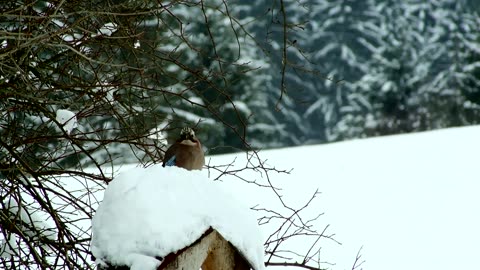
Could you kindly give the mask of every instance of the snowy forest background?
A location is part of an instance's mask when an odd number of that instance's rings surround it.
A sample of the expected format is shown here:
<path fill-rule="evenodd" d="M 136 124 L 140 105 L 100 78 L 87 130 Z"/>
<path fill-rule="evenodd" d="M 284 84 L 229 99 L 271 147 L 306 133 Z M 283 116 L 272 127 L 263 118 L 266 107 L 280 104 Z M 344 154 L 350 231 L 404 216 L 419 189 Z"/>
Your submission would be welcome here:
<path fill-rule="evenodd" d="M 476 0 L 410 0 L 224 1 L 180 1 L 128 0 L 92 1 L 19 1 L 1 1 L 0 38 L 0 166 L 2 213 L 0 217 L 3 239 L 16 235 L 18 242 L 28 243 L 32 235 L 43 234 L 33 222 L 24 222 L 29 215 L 23 204 L 52 216 L 58 230 L 65 232 L 55 239 L 39 237 L 52 248 L 65 249 L 55 263 L 71 263 L 66 246 L 54 244 L 61 239 L 71 246 L 79 246 L 87 253 L 88 236 L 80 241 L 64 228 L 72 223 L 48 200 L 51 193 L 62 198 L 66 204 L 75 202 L 78 198 L 59 196 L 49 184 L 60 189 L 59 178 L 65 173 L 104 183 L 109 181 L 107 175 L 87 172 L 84 168 L 133 163 L 151 164 L 160 162 L 168 139 L 173 140 L 182 126 L 193 126 L 207 151 L 207 155 L 331 142 L 366 137 L 476 124 L 480 123 L 480 7 Z M 17 256 L 35 265 L 49 265 L 38 250 L 40 246 L 26 245 L 29 251 Z M 67 128 L 57 113 L 63 109 L 75 114 L 75 126 Z M 86 204 L 76 206 L 90 219 L 95 206 Z"/>
<path fill-rule="evenodd" d="M 480 40 L 478 6 L 474 1 L 401 1 L 370 0 L 366 1 L 258 1 L 246 4 L 240 1 L 198 3 L 183 1 L 160 4 L 154 1 L 71 2 L 59 8 L 51 1 L 34 1 L 27 5 L 19 0 L 2 4 L 2 60 L 1 89 L 2 123 L 2 136 L 4 143 L 25 145 L 32 158 L 48 149 L 23 142 L 17 134 L 31 131 L 54 132 L 48 123 L 58 109 L 65 109 L 75 112 L 79 124 L 77 132 L 85 135 L 91 154 L 115 159 L 117 163 L 134 162 L 155 143 L 145 138 L 159 131 L 179 133 L 174 127 L 185 125 L 197 126 L 199 136 L 210 154 L 234 152 L 250 147 L 260 149 L 329 142 L 362 137 L 402 133 L 479 123 Z M 91 158 L 67 157 L 64 162 L 69 165 L 92 162 Z M 134 146 L 120 142 L 90 142 L 91 136 L 133 142 Z"/>

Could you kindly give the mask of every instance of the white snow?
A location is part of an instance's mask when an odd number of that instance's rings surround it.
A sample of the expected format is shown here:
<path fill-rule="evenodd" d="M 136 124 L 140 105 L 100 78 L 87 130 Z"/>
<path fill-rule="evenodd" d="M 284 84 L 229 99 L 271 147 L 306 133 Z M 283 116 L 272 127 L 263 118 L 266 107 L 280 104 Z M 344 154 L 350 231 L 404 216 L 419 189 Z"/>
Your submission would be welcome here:
<path fill-rule="evenodd" d="M 326 212 L 319 220 L 319 226 L 330 225 L 329 229 L 343 245 L 327 242 L 322 243 L 322 260 L 336 265 L 320 265 L 329 269 L 351 269 L 358 250 L 362 247 L 363 269 L 375 270 L 428 269 L 444 270 L 457 269 L 477 269 L 480 250 L 480 196 L 479 165 L 480 142 L 480 126 L 447 129 L 413 134 L 382 137 L 322 145 L 291 148 L 261 152 L 261 157 L 268 160 L 268 164 L 283 169 L 294 168 L 290 174 L 276 174 L 271 176 L 271 181 L 282 189 L 283 199 L 291 203 L 304 200 L 309 193 L 317 188 L 322 193 L 310 209 L 319 213 Z M 243 198 L 251 204 L 265 204 L 271 201 L 260 189 L 226 178 L 232 190 L 249 195 Z M 211 164 L 226 164 L 236 158 L 236 164 L 244 164 L 246 158 L 241 155 L 212 156 Z M 305 242 L 288 246 L 291 251 L 309 247 Z M 267 226 L 262 226 L 265 235 L 272 229 Z M 243 174 L 244 179 L 252 179 L 254 175 Z"/>
<path fill-rule="evenodd" d="M 171 119 L 170 120 L 168 116 L 164 121 L 163 121 L 156 127 L 150 130 L 148 134 L 148 138 L 158 141 L 162 146 L 167 147 L 168 145 L 167 135 L 164 131 L 170 123 Z"/>
<path fill-rule="evenodd" d="M 23 201 L 24 197 L 22 195 L 22 202 L 19 204 L 14 198 L 6 199 L 0 204 L 8 211 L 4 212 L 9 214 L 11 219 L 17 219 L 17 225 L 22 231 L 24 235 L 30 238 L 32 242 L 37 242 L 39 237 L 45 237 L 52 241 L 57 241 L 57 229 L 52 221 L 48 219 L 44 212 L 39 211 Z M 2 231 L 3 235 L 0 236 L 0 258 L 6 258 L 8 259 L 19 254 L 20 248 L 18 244 L 16 235 Z M 34 230 L 27 226 L 21 225 L 23 223 L 28 224 L 36 229 Z"/>
<path fill-rule="evenodd" d="M 56 228 L 50 223 L 46 221 L 44 215 L 38 211 L 37 211 L 26 205 L 19 205 L 14 199 L 10 199 L 3 202 L 3 205 L 9 210 L 11 217 L 19 217 L 21 221 L 27 224 L 31 224 L 35 227 L 37 231 L 41 231 L 42 233 L 40 236 L 46 237 L 53 241 L 56 240 Z M 23 233 L 35 240 L 38 236 L 36 231 L 32 231 L 25 229 Z"/>
<path fill-rule="evenodd" d="M 314 225 L 318 231 L 330 224 L 328 229 L 342 245 L 329 241 L 321 242 L 321 259 L 336 265 L 322 264 L 322 268 L 337 270 L 351 269 L 357 251 L 362 247 L 362 259 L 367 260 L 361 268 L 371 270 L 396 269 L 477 270 L 480 236 L 478 157 L 480 152 L 480 125 L 404 135 L 382 137 L 329 144 L 261 151 L 260 156 L 267 160 L 264 166 L 271 165 L 279 169 L 294 169 L 288 174 L 270 174 L 270 181 L 282 189 L 283 200 L 294 206 L 301 206 L 317 188 L 322 193 L 307 209 L 312 216 L 325 212 Z M 241 212 L 247 209 L 233 202 L 226 189 L 248 206 L 257 205 L 281 212 L 277 198 L 267 189 L 241 181 L 240 177 L 265 185 L 266 179 L 253 171 L 237 172 L 239 177 L 223 176 L 220 182 L 213 182 L 202 176 L 203 172 L 188 172 L 181 169 L 151 167 L 147 169 L 136 169 L 129 165 L 110 168 L 115 175 L 120 174 L 107 189 L 105 201 L 94 218 L 92 250 L 99 260 L 124 253 L 118 260 L 132 265 L 152 267 L 160 263 L 149 254 L 152 250 L 166 253 L 175 247 L 166 248 L 150 236 L 162 234 L 158 228 L 140 222 L 138 217 L 146 217 L 147 221 L 170 220 L 174 214 L 185 223 L 169 226 L 173 234 L 180 234 L 189 224 L 198 227 L 190 234 L 181 235 L 180 241 L 186 242 L 200 235 L 212 219 L 206 216 L 202 219 L 200 211 L 194 216 L 190 205 L 203 206 L 210 214 L 219 216 L 216 229 L 229 235 L 227 228 L 251 230 L 238 226 L 238 220 L 250 214 Z M 234 170 L 247 164 L 245 153 L 207 157 L 209 165 L 229 164 L 234 161 L 236 167 L 225 166 Z M 79 193 L 76 197 L 85 199 L 76 180 L 67 176 L 59 185 L 70 191 Z M 263 242 L 256 231 L 250 236 L 228 240 L 238 246 L 248 246 L 251 241 Z M 300 241 L 289 244 L 283 248 L 301 252 L 309 247 L 309 243 Z M 263 236 L 272 234 L 273 224 L 260 225 Z M 86 235 L 89 221 L 84 219 L 78 228 Z M 122 221 L 105 227 L 98 227 L 102 222 L 109 224 L 108 217 Z M 175 238 L 164 234 L 165 244 L 182 246 L 171 241 Z M 250 251 L 254 254 L 256 264 L 262 261 L 260 251 Z M 166 200 L 175 203 L 174 208 L 157 202 Z M 95 190 L 95 198 L 101 199 L 104 193 Z M 1 250 L 7 258 L 11 253 L 4 246 Z M 141 215 L 151 210 L 161 215 Z M 121 228 L 127 228 L 130 235 L 121 233 Z M 216 178 L 216 172 L 210 171 L 210 179 Z M 225 205 L 211 203 L 223 199 Z M 230 206 L 238 209 L 225 214 Z M 136 246 L 129 239 L 139 240 Z M 252 211 L 258 218 L 263 214 Z M 1 241 L 15 241 L 7 238 Z M 140 193 L 146 196 L 135 197 Z M 71 231 L 79 230 L 72 226 Z"/>
<path fill-rule="evenodd" d="M 188 101 L 191 103 L 197 104 L 204 105 L 204 102 L 200 97 L 196 96 L 191 96 L 193 97 L 188 97 Z"/>
<path fill-rule="evenodd" d="M 0 258 L 7 259 L 7 260 L 19 253 L 17 252 L 18 246 L 16 239 L 14 235 L 10 233 L 9 233 L 5 235 L 6 239 L 2 239 L 0 242 Z"/>
<path fill-rule="evenodd" d="M 141 45 L 139 40 L 136 40 L 134 43 L 134 48 L 136 49 L 140 47 Z"/>
<path fill-rule="evenodd" d="M 222 182 L 210 180 L 205 176 L 205 172 L 188 171 L 177 167 L 164 167 L 157 165 L 146 168 L 131 168 L 123 172 L 110 183 L 105 192 L 103 201 L 100 205 L 92 221 L 92 238 L 91 249 L 99 264 L 106 262 L 129 266 L 132 270 L 141 269 L 146 270 L 155 269 L 161 262 L 154 257 L 163 257 L 172 252 L 177 251 L 193 243 L 210 227 L 214 228 L 227 240 L 237 247 L 255 269 L 263 269 L 264 241 L 252 212 L 249 208 L 238 202 L 231 193 L 226 191 Z"/>
<path fill-rule="evenodd" d="M 195 123 L 200 122 L 203 124 L 210 125 L 214 125 L 217 123 L 211 118 L 201 117 L 194 113 L 189 112 L 185 110 L 175 108 L 173 111 L 172 108 L 166 108 L 168 107 L 162 108 L 162 107 L 158 110 L 168 113 L 172 113 L 172 112 L 179 117 L 180 117 L 190 122 Z"/>
<path fill-rule="evenodd" d="M 233 109 L 238 112 L 241 113 L 246 116 L 250 116 L 252 113 L 250 109 L 247 104 L 241 101 L 232 101 L 231 103 L 227 103 L 223 106 L 222 107 L 223 110 Z"/>
<path fill-rule="evenodd" d="M 100 28 L 98 30 L 98 35 L 110 36 L 115 32 L 118 30 L 118 25 L 114 23 L 110 22 L 105 24 Z"/>
<path fill-rule="evenodd" d="M 77 127 L 77 121 L 76 117 L 74 113 L 68 110 L 61 109 L 56 111 L 56 119 L 62 126 L 63 124 L 63 129 L 69 134 L 71 133 L 72 129 Z"/>

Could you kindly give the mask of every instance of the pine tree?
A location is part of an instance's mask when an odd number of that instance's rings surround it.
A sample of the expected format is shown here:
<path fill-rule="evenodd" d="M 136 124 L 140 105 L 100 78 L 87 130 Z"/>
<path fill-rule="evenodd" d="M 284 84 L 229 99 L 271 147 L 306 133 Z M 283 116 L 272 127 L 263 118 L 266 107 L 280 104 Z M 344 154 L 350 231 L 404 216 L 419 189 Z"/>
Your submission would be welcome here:
<path fill-rule="evenodd" d="M 361 27 L 368 30 L 365 34 L 377 38 L 365 43 L 372 55 L 360 80 L 353 85 L 350 97 L 358 96 L 362 98 L 358 103 L 350 98 L 350 111 L 342 116 L 337 129 L 347 137 L 357 137 L 401 133 L 477 123 L 478 110 L 470 100 L 468 93 L 475 93 L 479 83 L 474 74 L 476 62 L 478 35 L 473 29 L 478 29 L 478 15 L 471 13 L 456 1 L 445 0 L 424 2 L 412 0 L 399 2 L 395 1 L 377 1 L 372 5 L 369 13 L 374 15 L 375 20 L 373 24 L 369 23 Z M 350 130 L 343 128 L 345 126 L 354 126 Z"/>

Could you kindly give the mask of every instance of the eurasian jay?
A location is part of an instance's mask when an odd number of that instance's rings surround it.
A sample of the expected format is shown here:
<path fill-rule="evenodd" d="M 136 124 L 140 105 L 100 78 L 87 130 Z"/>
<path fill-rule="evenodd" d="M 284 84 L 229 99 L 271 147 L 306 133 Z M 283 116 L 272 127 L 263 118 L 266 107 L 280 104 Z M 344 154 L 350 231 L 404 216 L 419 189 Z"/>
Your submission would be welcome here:
<path fill-rule="evenodd" d="M 188 170 L 201 170 L 205 162 L 204 154 L 202 148 L 201 144 L 194 132 L 190 127 L 186 127 L 181 130 L 180 137 L 176 142 L 169 147 L 165 153 L 163 164 L 162 167 L 169 166 L 175 166 L 184 168 Z"/>

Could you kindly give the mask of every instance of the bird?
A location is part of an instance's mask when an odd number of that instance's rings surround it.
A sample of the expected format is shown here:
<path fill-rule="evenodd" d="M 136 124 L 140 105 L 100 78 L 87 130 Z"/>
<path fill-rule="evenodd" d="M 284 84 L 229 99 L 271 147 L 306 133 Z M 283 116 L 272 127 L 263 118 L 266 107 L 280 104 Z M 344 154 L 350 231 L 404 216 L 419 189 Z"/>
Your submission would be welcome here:
<path fill-rule="evenodd" d="M 180 136 L 175 143 L 170 146 L 165 153 L 162 166 L 175 166 L 183 168 L 189 170 L 201 170 L 205 163 L 205 159 L 204 154 L 201 143 L 195 135 L 195 133 L 192 129 L 188 127 L 184 127 L 180 132 Z"/>

